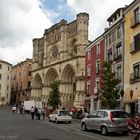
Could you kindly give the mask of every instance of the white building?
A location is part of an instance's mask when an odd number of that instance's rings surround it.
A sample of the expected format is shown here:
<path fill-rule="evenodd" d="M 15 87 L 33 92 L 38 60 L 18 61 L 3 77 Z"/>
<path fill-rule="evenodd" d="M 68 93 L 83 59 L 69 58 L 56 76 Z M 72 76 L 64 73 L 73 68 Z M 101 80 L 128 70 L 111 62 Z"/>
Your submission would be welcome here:
<path fill-rule="evenodd" d="M 0 105 L 4 104 L 8 104 L 10 101 L 11 87 L 11 66 L 13 66 L 9 63 L 5 61 L 1 60 L 0 61 Z"/>

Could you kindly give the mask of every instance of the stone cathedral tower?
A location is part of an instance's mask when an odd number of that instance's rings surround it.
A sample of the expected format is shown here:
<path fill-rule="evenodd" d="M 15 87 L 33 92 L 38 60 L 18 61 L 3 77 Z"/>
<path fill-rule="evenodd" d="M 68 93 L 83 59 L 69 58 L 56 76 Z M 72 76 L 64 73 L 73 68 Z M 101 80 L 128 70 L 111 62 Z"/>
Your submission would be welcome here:
<path fill-rule="evenodd" d="M 84 103 L 83 96 L 84 98 L 84 93 L 85 87 L 84 89 L 85 67 L 85 47 L 89 44 L 88 37 L 88 27 L 89 15 L 86 13 L 79 13 L 77 16 L 76 20 L 72 21 L 73 22 L 69 23 L 68 24 L 66 20 L 62 20 L 58 23 L 45 30 L 43 37 L 39 38 L 33 39 L 33 54 L 32 77 L 32 85 L 31 98 L 35 100 L 41 100 L 45 102 L 47 105 L 47 102 L 50 90 L 50 84 L 55 81 L 58 80 L 60 81 L 60 87 L 61 101 L 63 106 L 68 107 L 74 106 L 78 108 L 82 108 Z"/>

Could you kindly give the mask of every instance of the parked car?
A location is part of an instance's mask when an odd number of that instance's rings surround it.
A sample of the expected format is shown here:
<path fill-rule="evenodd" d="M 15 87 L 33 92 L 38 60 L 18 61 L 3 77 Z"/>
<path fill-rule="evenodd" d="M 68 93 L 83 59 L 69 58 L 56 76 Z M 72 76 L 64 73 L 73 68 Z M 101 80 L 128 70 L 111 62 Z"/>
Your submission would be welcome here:
<path fill-rule="evenodd" d="M 126 112 L 122 110 L 114 110 L 104 109 L 100 109 L 102 110 L 97 110 L 94 114 L 90 115 L 92 114 L 87 115 L 86 117 L 81 120 L 81 128 L 84 132 L 85 131 L 89 129 L 91 129 L 101 131 L 102 136 L 103 135 L 107 135 L 108 132 L 121 132 L 125 134 L 129 133 L 128 132 L 128 122 L 130 119 L 130 115 Z"/>
<path fill-rule="evenodd" d="M 72 121 L 72 117 L 70 116 L 70 112 L 66 110 L 56 110 L 51 114 L 50 114 L 48 118 L 49 118 L 49 121 L 53 121 L 57 123 L 60 122 L 66 122 L 71 123 Z"/>

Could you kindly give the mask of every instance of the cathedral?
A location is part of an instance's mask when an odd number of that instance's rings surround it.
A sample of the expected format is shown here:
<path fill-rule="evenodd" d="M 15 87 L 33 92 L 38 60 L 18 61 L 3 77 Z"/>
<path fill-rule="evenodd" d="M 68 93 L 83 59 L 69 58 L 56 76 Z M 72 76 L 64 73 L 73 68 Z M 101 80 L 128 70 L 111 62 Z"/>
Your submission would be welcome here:
<path fill-rule="evenodd" d="M 64 19 L 47 29 L 45 29 L 43 37 L 33 39 L 33 52 L 32 75 L 32 80 L 31 84 L 32 88 L 31 93 L 31 99 L 43 101 L 47 106 L 47 101 L 49 96 L 50 90 L 50 85 L 55 81 L 60 81 L 59 90 L 60 91 L 61 105 L 67 108 L 71 107 L 82 108 L 84 107 L 84 102 L 85 80 L 85 49 L 89 43 L 88 38 L 88 31 L 89 15 L 86 13 L 80 13 L 76 15 L 76 20 L 69 23 Z"/>

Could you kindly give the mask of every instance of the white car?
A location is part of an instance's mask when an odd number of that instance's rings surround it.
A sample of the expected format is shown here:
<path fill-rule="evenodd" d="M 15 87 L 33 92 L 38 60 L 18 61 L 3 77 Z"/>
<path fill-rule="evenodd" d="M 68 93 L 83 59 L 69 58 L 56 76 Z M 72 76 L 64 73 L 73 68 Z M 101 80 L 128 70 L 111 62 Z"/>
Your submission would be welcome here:
<path fill-rule="evenodd" d="M 49 118 L 49 121 L 53 121 L 57 123 L 60 122 L 66 122 L 71 123 L 72 121 L 72 117 L 70 116 L 70 112 L 65 110 L 56 110 L 51 114 L 50 114 L 48 118 Z"/>

